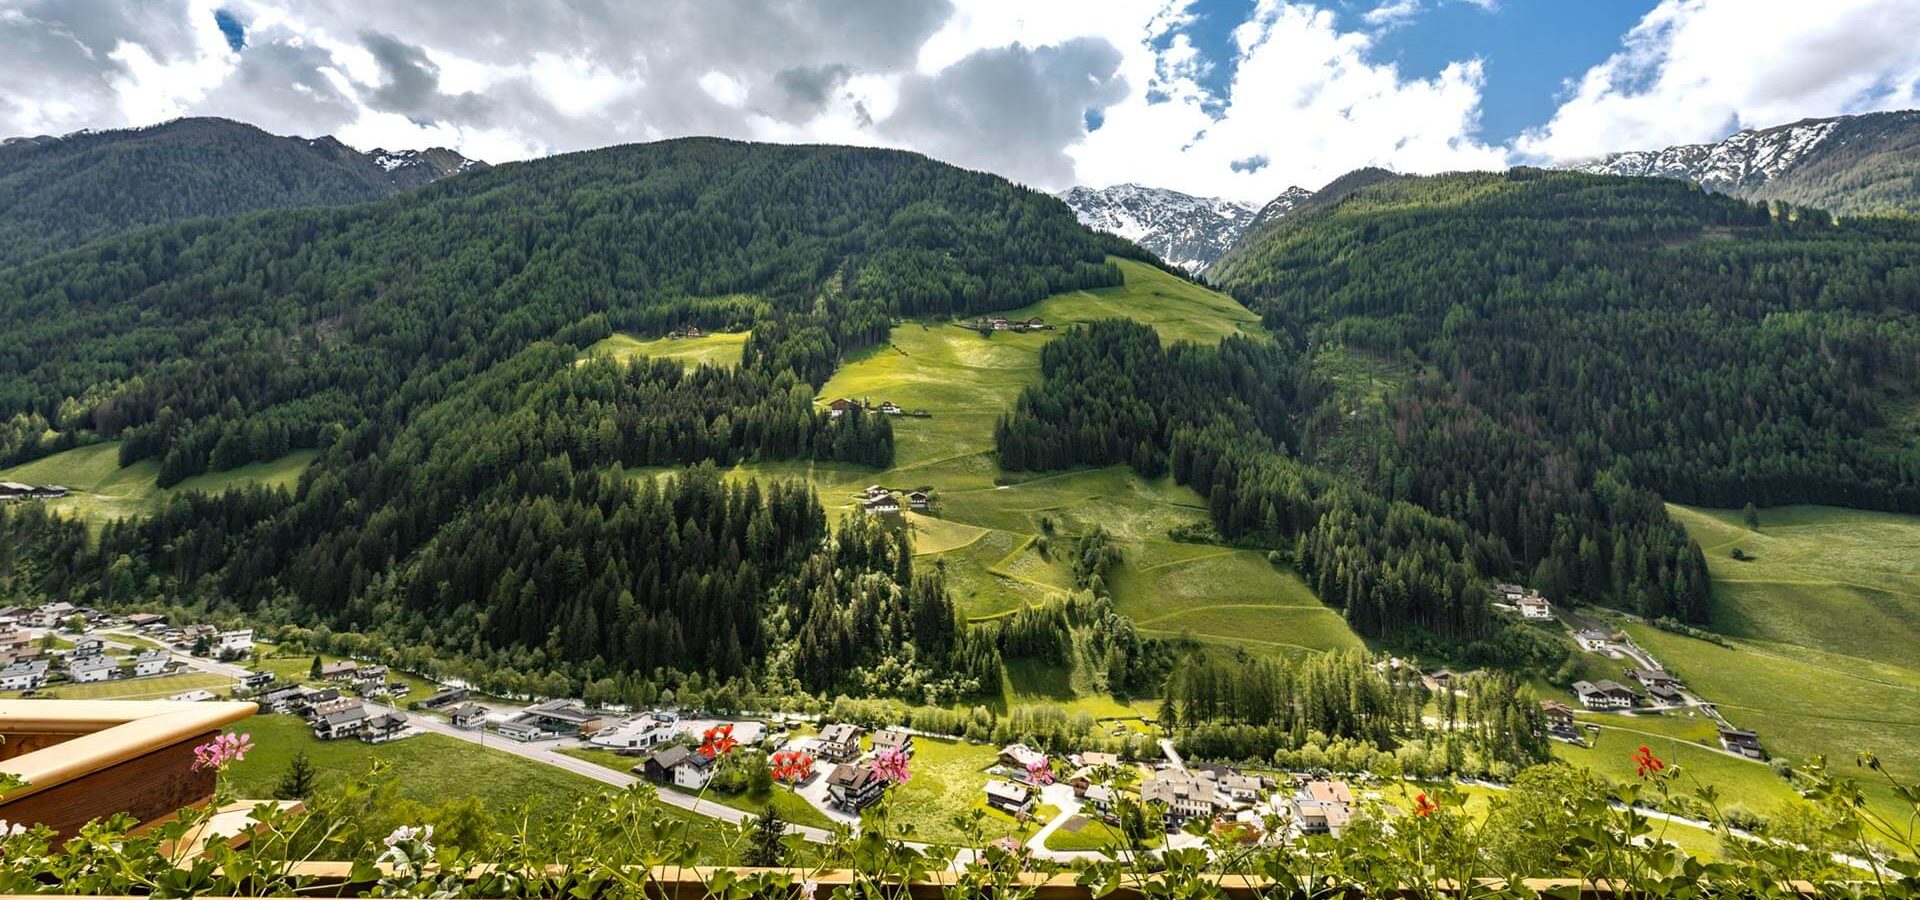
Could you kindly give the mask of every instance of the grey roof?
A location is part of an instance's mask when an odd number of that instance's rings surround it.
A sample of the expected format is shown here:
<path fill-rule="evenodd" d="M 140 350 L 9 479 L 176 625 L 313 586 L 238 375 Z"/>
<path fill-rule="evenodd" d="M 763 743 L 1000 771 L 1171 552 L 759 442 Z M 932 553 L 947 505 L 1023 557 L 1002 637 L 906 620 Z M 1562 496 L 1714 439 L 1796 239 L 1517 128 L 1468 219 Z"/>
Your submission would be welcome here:
<path fill-rule="evenodd" d="M 337 725 L 365 719 L 369 717 L 363 706 L 355 706 L 340 710 L 322 717 L 322 721 L 329 725 Z"/>
<path fill-rule="evenodd" d="M 541 717 L 576 723 L 584 722 L 599 717 L 578 704 L 564 700 L 549 700 L 526 709 L 523 713 Z"/>
<path fill-rule="evenodd" d="M 687 761 L 690 756 L 696 755 L 686 745 L 672 745 L 652 755 L 650 759 L 656 765 L 664 769 L 670 770 Z"/>

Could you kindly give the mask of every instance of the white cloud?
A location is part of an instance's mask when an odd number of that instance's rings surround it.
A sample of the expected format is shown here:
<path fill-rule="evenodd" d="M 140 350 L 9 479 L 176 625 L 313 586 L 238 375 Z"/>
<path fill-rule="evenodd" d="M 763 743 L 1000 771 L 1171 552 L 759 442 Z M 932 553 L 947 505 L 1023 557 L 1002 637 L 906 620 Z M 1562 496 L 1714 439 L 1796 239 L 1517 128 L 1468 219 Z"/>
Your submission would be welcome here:
<path fill-rule="evenodd" d="M 1644 149 L 1715 140 L 1737 129 L 1789 123 L 1801 118 L 1914 106 L 1920 71 L 1920 4 L 1905 0 L 1665 0 L 1624 37 L 1621 50 L 1580 77 L 1549 123 L 1522 136 L 1515 148 L 1526 158 L 1553 161 L 1578 160 L 1617 150 Z"/>
<path fill-rule="evenodd" d="M 1333 12 L 1306 5 L 1263 0 L 1252 18 L 1234 32 L 1240 62 L 1225 97 L 1211 97 L 1190 77 L 1176 75 L 1157 84 L 1167 97 L 1160 103 L 1138 91 L 1106 111 L 1104 125 L 1071 150 L 1082 183 L 1098 185 L 1135 180 L 1195 193 L 1264 202 L 1291 185 L 1315 187 L 1365 164 L 1418 172 L 1503 166 L 1506 151 L 1480 143 L 1475 136 L 1484 72 L 1478 59 L 1451 63 L 1433 78 L 1404 78 L 1393 64 L 1370 61 L 1371 35 L 1340 31 Z"/>

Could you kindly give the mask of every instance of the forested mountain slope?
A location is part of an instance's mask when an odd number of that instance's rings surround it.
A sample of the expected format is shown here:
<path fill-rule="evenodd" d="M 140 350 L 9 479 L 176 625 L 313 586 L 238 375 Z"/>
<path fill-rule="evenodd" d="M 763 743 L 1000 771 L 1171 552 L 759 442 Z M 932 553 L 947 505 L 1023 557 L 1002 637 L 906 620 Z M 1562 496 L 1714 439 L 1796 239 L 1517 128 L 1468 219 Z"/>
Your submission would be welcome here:
<path fill-rule="evenodd" d="M 362 628 L 425 652 L 459 653 L 492 666 L 583 679 L 664 667 L 734 676 L 802 621 L 822 646 L 889 647 L 942 676 L 993 650 L 960 646 L 939 580 L 916 578 L 904 537 L 850 523 L 830 533 L 812 492 L 785 483 L 733 485 L 700 471 L 635 490 L 621 467 L 804 458 L 883 464 L 892 457 L 892 430 L 880 415 L 828 416 L 812 399 L 843 353 L 885 337 L 895 316 L 1009 309 L 1060 291 L 1120 283 L 1109 254 L 1144 255 L 1130 244 L 1085 230 L 1058 199 L 907 153 L 856 148 L 768 146 L 698 138 L 616 148 L 493 168 L 370 205 L 289 210 L 136 232 L 0 273 L 0 415 L 9 423 L 0 453 L 25 460 L 76 442 L 120 439 L 122 462 L 158 458 L 161 483 L 310 446 L 321 452 L 292 495 L 262 490 L 174 499 L 153 519 L 106 528 L 95 547 L 78 531 L 23 508 L 1 523 L 0 578 L 47 595 L 105 598 L 137 589 L 307 622 Z M 741 366 L 687 369 L 677 361 L 580 362 L 578 350 L 618 329 L 642 334 L 752 323 Z"/>
<path fill-rule="evenodd" d="M 1806 120 L 1768 128 L 1744 130 L 1719 142 L 1613 154 L 1575 168 L 1592 173 L 1683 178 L 1713 190 L 1755 200 L 1781 200 L 1845 215 L 1920 212 L 1920 109 Z"/>
<path fill-rule="evenodd" d="M 1296 337 L 1326 400 L 1300 413 L 1297 444 L 1267 427 L 1304 461 L 1351 478 L 1386 501 L 1403 501 L 1505 546 L 1514 571 L 1549 593 L 1612 602 L 1643 613 L 1702 619 L 1707 598 L 1698 553 L 1653 497 L 1723 507 L 1812 503 L 1905 511 L 1920 509 L 1920 449 L 1887 426 L 1920 385 L 1920 223 L 1897 219 L 1841 222 L 1807 210 L 1786 219 L 1760 206 L 1677 182 L 1519 169 L 1507 173 L 1390 178 L 1262 231 L 1217 266 L 1212 275 L 1280 332 Z"/>
<path fill-rule="evenodd" d="M 61 137 L 14 138 L 0 144 L 0 267 L 135 228 L 196 217 L 224 217 L 261 209 L 354 203 L 378 199 L 485 165 L 447 149 L 361 153 L 331 137 L 312 139 L 275 136 L 249 125 L 217 118 L 188 118 L 140 129 L 83 132 Z"/>

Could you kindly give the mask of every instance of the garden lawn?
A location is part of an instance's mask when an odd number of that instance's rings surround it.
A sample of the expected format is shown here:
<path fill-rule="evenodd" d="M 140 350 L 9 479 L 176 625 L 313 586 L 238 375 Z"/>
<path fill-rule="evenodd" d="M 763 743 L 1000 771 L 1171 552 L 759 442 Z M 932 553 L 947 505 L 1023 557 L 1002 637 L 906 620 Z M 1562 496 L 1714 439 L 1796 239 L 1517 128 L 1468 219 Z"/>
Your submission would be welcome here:
<path fill-rule="evenodd" d="M 1023 839 L 1036 829 L 1031 825 L 1021 826 L 1008 816 L 986 808 L 982 790 L 989 777 L 984 771 L 998 759 L 996 747 L 923 737 L 914 738 L 915 753 L 910 764 L 911 780 L 889 789 L 887 801 L 892 822 L 913 824 L 912 839 L 937 844 L 958 844 L 966 840 L 966 833 L 952 821 L 955 817 L 968 815 L 975 809 L 986 810 L 985 841 L 1011 835 Z"/>
<path fill-rule="evenodd" d="M 1099 819 L 1082 815 L 1077 815 L 1070 818 L 1048 836 L 1044 844 L 1047 849 L 1066 852 L 1077 851 L 1113 851 L 1117 853 L 1125 844 L 1124 836 L 1116 829 Z M 1152 848 L 1160 846 L 1163 842 L 1163 835 L 1148 835 L 1147 847 Z"/>
<path fill-rule="evenodd" d="M 830 829 L 835 823 L 811 804 L 785 787 L 777 786 L 771 792 L 762 795 L 739 794 L 729 795 L 710 790 L 704 795 L 703 800 L 758 814 L 771 802 L 780 818 L 790 823 Z M 645 757 L 632 757 L 597 748 L 565 748 L 559 752 L 623 773 L 632 774 L 633 767 L 641 762 Z M 690 795 L 699 793 L 669 785 L 659 787 L 662 791 L 671 790 Z"/>
<path fill-rule="evenodd" d="M 196 689 L 206 689 L 221 692 L 231 686 L 231 679 L 220 675 L 201 672 L 187 672 L 179 674 L 152 677 L 119 679 L 81 684 L 59 683 L 42 689 L 36 696 L 72 700 L 163 700 L 173 695 Z M 6 692 L 0 696 L 17 699 L 20 692 Z"/>
<path fill-rule="evenodd" d="M 239 797 L 254 799 L 269 798 L 294 754 L 304 750 L 319 771 L 322 790 L 347 778 L 366 774 L 375 758 L 387 761 L 396 777 L 395 788 L 398 798 L 431 805 L 477 797 L 499 821 L 525 808 L 537 816 L 551 815 L 614 788 L 556 767 L 437 734 L 424 734 L 374 746 L 355 740 L 324 742 L 313 738 L 306 724 L 295 716 L 260 715 L 233 726 L 230 730 L 251 734 L 256 749 L 227 773 Z M 694 837 L 707 847 L 718 848 L 731 826 L 663 805 L 660 814 L 692 823 Z"/>

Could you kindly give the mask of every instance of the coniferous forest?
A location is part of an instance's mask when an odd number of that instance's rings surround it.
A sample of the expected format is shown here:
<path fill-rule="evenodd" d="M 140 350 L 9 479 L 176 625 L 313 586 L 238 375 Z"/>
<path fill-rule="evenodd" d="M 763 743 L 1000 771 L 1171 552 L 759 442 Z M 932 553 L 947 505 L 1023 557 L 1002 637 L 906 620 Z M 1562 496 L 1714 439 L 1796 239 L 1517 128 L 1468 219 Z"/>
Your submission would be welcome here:
<path fill-rule="evenodd" d="M 857 521 L 832 532 L 809 489 L 794 483 L 725 484 L 711 469 L 662 474 L 664 468 L 787 458 L 889 464 L 892 427 L 877 413 L 830 417 L 812 398 L 845 353 L 878 341 L 898 316 L 965 314 L 1017 306 L 1059 291 L 1118 283 L 1108 256 L 1142 251 L 1080 227 L 1058 201 L 999 179 L 898 152 L 826 147 L 774 147 L 696 138 L 499 166 L 370 205 L 289 210 L 152 228 L 0 272 L 0 307 L 12 324 L 0 338 L 0 459 L 13 463 L 93 441 L 121 440 L 120 462 L 159 461 L 160 485 L 305 448 L 320 452 L 296 490 L 179 496 L 154 517 L 107 526 L 98 539 L 25 508 L 6 513 L 0 562 L 47 596 L 109 600 L 135 591 L 313 626 L 366 631 L 479 661 L 492 671 L 557 672 L 581 680 L 661 669 L 735 676 L 781 645 L 775 680 L 817 691 L 844 686 L 852 665 L 890 659 L 919 700 L 970 692 L 998 670 L 997 646 L 960 638 L 941 582 L 913 573 L 904 537 Z M 678 361 L 579 361 L 579 349 L 616 331 L 655 335 L 685 325 L 753 328 L 742 366 L 684 369 Z"/>
<path fill-rule="evenodd" d="M 1704 621 L 1710 608 L 1704 560 L 1661 501 L 1723 506 L 1817 503 L 1912 512 L 1920 509 L 1920 453 L 1888 427 L 1920 379 L 1920 228 L 1907 220 L 1833 220 L 1822 212 L 1711 195 L 1683 183 L 1516 170 L 1508 173 L 1372 180 L 1336 201 L 1270 226 L 1241 244 L 1209 274 L 1262 316 L 1274 343 L 1231 338 L 1217 350 L 1160 345 L 1148 329 L 1111 322 L 1052 343 L 1042 357 L 1046 378 L 998 428 L 1002 463 L 1018 470 L 1124 462 L 1147 474 L 1168 470 L 1207 497 L 1223 537 L 1290 550 L 1304 577 L 1363 634 L 1482 638 L 1492 627 L 1477 585 L 1489 577 L 1518 577 L 1552 595 L 1609 604 L 1647 615 Z M 1360 383 L 1336 363 L 1359 359 L 1388 374 Z"/>

